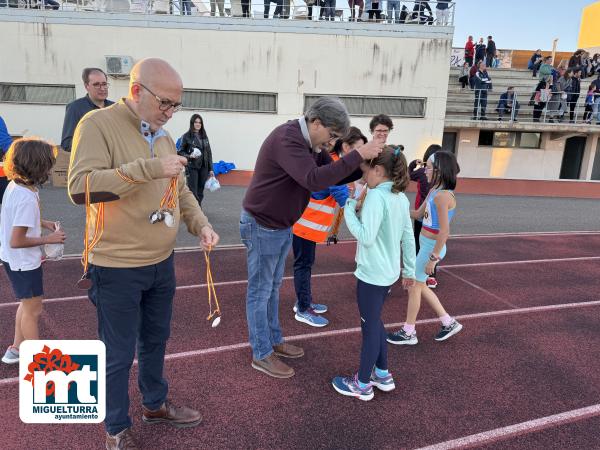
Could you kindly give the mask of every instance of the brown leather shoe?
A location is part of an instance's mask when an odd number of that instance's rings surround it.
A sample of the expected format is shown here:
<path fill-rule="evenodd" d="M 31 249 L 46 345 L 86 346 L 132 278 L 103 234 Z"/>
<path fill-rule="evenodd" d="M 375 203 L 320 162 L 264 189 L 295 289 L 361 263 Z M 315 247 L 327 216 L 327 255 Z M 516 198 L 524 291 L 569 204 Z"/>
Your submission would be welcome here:
<path fill-rule="evenodd" d="M 199 412 L 187 407 L 177 407 L 173 405 L 168 401 L 165 401 L 159 410 L 152 411 L 143 406 L 143 421 L 150 424 L 157 423 L 165 423 L 178 428 L 183 428 L 194 427 L 201 423 L 202 418 Z"/>
<path fill-rule="evenodd" d="M 106 442 L 106 450 L 139 450 L 131 432 L 131 428 L 128 428 L 113 436 L 107 433 Z"/>
<path fill-rule="evenodd" d="M 267 374 L 268 375 L 277 378 L 289 378 L 295 375 L 294 369 L 288 366 L 284 363 L 280 361 L 274 353 L 273 353 L 266 358 L 261 360 L 252 360 L 252 367 Z"/>
<path fill-rule="evenodd" d="M 273 347 L 275 354 L 281 357 L 292 358 L 299 358 L 304 356 L 304 351 L 302 348 L 284 342 L 284 343 L 277 345 Z"/>

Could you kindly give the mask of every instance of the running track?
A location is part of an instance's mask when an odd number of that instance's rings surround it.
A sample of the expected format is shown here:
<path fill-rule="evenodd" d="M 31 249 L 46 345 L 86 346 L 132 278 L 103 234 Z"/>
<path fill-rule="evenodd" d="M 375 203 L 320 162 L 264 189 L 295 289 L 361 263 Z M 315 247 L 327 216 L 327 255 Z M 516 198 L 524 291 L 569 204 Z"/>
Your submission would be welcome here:
<path fill-rule="evenodd" d="M 417 327 L 420 343 L 414 347 L 390 347 L 389 358 L 397 389 L 391 393 L 376 392 L 374 401 L 364 402 L 339 396 L 330 386 L 331 376 L 356 370 L 360 343 L 359 323 L 355 301 L 354 243 L 346 242 L 333 247 L 319 246 L 313 286 L 315 300 L 329 305 L 330 326 L 318 330 L 292 320 L 293 282 L 287 278 L 281 292 L 281 323 L 288 340 L 304 347 L 307 356 L 290 362 L 297 374 L 290 380 L 274 380 L 251 368 L 245 321 L 245 253 L 238 247 L 218 249 L 212 255 L 213 273 L 223 313 L 221 325 L 214 330 L 205 319 L 208 312 L 203 257 L 197 250 L 176 253 L 178 285 L 166 366 L 173 401 L 199 407 L 206 419 L 197 429 L 179 430 L 141 424 L 140 397 L 133 377 L 130 390 L 135 433 L 143 449 L 351 449 L 449 448 L 524 449 L 600 449 L 600 297 L 600 233 L 583 232 L 472 236 L 454 237 L 449 241 L 449 254 L 440 271 L 438 293 L 448 310 L 466 325 L 462 333 L 442 344 L 432 341 L 439 325 L 425 305 Z M 4 434 L 2 449 L 81 449 L 104 448 L 103 426 L 96 425 L 24 425 L 18 418 L 17 366 L 0 366 L 0 418 Z M 72 286 L 82 271 L 79 261 L 75 258 L 45 265 L 46 299 L 40 335 L 53 339 L 92 339 L 96 337 L 95 311 L 83 293 Z M 11 341 L 15 307 L 4 272 L 0 274 L 0 321 L 4 325 L 0 344 L 4 349 Z M 384 312 L 384 321 L 392 327 L 400 326 L 405 315 L 406 296 L 400 287 L 394 287 Z"/>

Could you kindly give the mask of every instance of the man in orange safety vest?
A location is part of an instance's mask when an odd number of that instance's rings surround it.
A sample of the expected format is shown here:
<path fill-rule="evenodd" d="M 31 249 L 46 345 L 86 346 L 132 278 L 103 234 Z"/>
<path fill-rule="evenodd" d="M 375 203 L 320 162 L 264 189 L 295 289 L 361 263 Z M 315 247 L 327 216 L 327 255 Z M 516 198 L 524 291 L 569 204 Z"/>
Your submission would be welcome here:
<path fill-rule="evenodd" d="M 312 193 L 309 203 L 302 216 L 293 226 L 294 282 L 297 300 L 294 309 L 296 320 L 314 327 L 324 327 L 330 322 L 320 314 L 325 313 L 328 309 L 326 305 L 313 303 L 311 287 L 311 274 L 315 259 L 316 243 L 337 243 L 337 233 L 343 214 L 343 207 L 349 195 L 348 185 L 332 186 L 322 191 Z M 329 151 L 334 160 L 367 143 L 367 139 L 357 127 L 351 127 L 349 133 L 338 140 L 333 147 L 321 151 Z"/>

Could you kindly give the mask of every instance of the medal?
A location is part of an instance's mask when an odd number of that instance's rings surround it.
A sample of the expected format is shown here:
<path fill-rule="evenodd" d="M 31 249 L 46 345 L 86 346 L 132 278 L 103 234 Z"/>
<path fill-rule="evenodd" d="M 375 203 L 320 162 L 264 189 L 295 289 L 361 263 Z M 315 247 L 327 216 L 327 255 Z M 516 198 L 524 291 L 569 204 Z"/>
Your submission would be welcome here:
<path fill-rule="evenodd" d="M 220 307 L 218 302 L 211 269 L 210 259 L 209 255 L 211 251 L 210 247 L 209 249 L 204 252 L 204 254 L 206 265 L 206 275 L 208 292 L 209 314 L 207 320 L 214 319 L 211 324 L 212 327 L 215 328 L 220 324 L 221 320 L 221 312 Z M 214 310 L 213 307 L 213 299 L 214 301 Z"/>
<path fill-rule="evenodd" d="M 174 227 L 175 223 L 174 212 L 177 205 L 177 185 L 178 181 L 177 177 L 172 177 L 160 203 L 159 209 L 152 212 L 149 216 L 149 220 L 152 225 L 164 221 L 167 227 Z"/>

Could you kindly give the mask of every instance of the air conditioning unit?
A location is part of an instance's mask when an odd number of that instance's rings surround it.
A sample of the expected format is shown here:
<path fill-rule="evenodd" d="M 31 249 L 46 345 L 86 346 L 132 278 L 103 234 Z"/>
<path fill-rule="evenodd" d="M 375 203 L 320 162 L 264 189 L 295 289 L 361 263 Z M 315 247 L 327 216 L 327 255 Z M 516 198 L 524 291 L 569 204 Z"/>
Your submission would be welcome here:
<path fill-rule="evenodd" d="M 133 58 L 129 56 L 105 56 L 106 60 L 106 71 L 108 75 L 115 76 L 128 76 L 133 66 Z"/>

